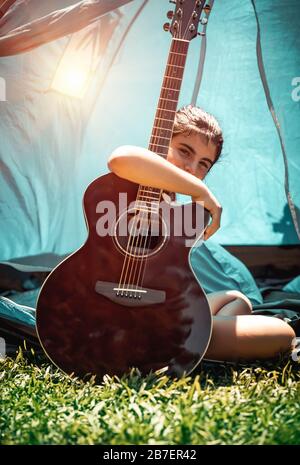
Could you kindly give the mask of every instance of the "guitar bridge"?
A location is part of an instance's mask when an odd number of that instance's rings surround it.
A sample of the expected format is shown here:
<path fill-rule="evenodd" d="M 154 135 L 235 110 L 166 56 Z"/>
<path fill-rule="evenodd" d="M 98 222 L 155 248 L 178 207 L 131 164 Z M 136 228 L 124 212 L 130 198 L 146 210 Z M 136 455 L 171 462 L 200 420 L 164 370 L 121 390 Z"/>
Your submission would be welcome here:
<path fill-rule="evenodd" d="M 95 291 L 99 294 L 104 296 L 108 298 L 112 301 L 121 305 L 135 307 L 140 306 L 160 304 L 165 302 L 166 298 L 166 292 L 164 291 L 146 288 L 131 288 L 127 285 L 119 285 L 119 283 L 108 282 L 104 281 L 97 281 L 95 287 Z"/>

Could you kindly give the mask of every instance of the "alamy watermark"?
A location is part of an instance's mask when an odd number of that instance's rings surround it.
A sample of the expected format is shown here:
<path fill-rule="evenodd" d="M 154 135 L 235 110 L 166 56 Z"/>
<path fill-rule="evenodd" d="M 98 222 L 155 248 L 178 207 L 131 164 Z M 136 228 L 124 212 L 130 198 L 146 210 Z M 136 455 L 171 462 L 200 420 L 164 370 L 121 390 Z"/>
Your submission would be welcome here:
<path fill-rule="evenodd" d="M 300 100 L 300 77 L 294 77 L 291 82 L 291 84 L 294 88 L 292 91 L 291 96 L 293 101 L 295 102 L 299 102 Z"/>
<path fill-rule="evenodd" d="M 0 75 L 0 102 L 2 101 L 6 101 L 6 80 L 2 77 Z"/>
<path fill-rule="evenodd" d="M 0 337 L 0 359 L 4 359 L 6 356 L 6 343 L 4 338 Z"/>
<path fill-rule="evenodd" d="M 100 215 L 96 223 L 96 232 L 99 237 L 112 236 L 125 237 L 123 236 L 139 237 L 144 236 L 151 237 L 167 235 L 171 229 L 173 236 L 185 237 L 185 246 L 190 247 L 194 246 L 197 247 L 202 244 L 200 234 L 204 232 L 204 208 L 202 202 L 195 206 L 191 203 L 181 205 L 173 202 L 159 201 L 146 201 L 137 199 L 133 201 L 128 205 L 127 198 L 127 193 L 119 192 L 118 206 L 113 202 L 109 200 L 104 200 L 99 202 L 96 207 L 96 213 Z"/>
<path fill-rule="evenodd" d="M 291 357 L 293 361 L 300 363 L 300 343 L 299 338 L 294 338 L 292 344 L 293 348 L 291 353 Z"/>

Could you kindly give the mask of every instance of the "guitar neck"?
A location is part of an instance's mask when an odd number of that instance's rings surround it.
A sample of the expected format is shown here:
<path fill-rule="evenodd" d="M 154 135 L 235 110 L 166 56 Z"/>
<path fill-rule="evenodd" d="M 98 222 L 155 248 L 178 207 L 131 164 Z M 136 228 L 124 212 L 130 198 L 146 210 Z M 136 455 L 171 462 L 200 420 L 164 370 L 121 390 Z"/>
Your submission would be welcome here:
<path fill-rule="evenodd" d="M 174 123 L 184 71 L 189 44 L 189 41 L 178 39 L 172 39 L 168 60 L 166 67 L 159 99 L 149 145 L 149 150 L 153 151 L 158 154 L 166 158 L 171 140 Z"/>
<path fill-rule="evenodd" d="M 174 123 L 180 92 L 184 71 L 189 45 L 189 41 L 173 38 L 171 44 L 167 63 L 162 85 L 156 112 L 150 140 L 148 148 L 152 151 L 166 159 L 172 135 Z M 149 198 L 152 197 L 155 201 L 160 195 L 160 189 L 140 185 L 139 191 L 140 195 L 146 192 Z"/>

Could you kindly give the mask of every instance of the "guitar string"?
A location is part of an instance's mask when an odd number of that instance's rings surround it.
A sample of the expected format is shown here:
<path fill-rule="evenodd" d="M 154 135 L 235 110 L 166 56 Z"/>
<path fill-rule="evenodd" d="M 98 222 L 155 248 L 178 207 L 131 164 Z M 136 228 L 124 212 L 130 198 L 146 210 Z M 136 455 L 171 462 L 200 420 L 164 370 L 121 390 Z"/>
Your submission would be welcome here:
<path fill-rule="evenodd" d="M 149 243 L 151 240 L 153 229 L 154 226 L 156 229 L 155 233 L 158 237 L 160 223 L 159 222 L 159 207 L 160 201 L 156 198 L 156 209 L 154 201 L 147 200 L 145 204 L 146 208 L 141 211 L 146 212 L 141 215 L 140 224 L 142 231 L 139 242 L 144 242 L 143 252 L 142 255 L 139 252 L 140 257 L 140 261 L 136 260 L 131 268 L 129 277 L 128 282 L 133 284 L 133 286 L 135 282 L 135 291 L 139 287 L 139 283 L 143 281 L 145 272 L 146 262 L 144 258 L 146 255 L 146 249 L 149 250 Z M 162 189 L 157 193 L 159 197 L 161 197 Z M 137 250 L 140 252 L 141 248 L 141 244 L 138 244 L 139 249 Z M 145 189 L 142 193 L 149 193 Z M 136 275 L 138 269 L 138 278 L 136 280 Z M 150 202 L 150 208 L 147 206 Z M 142 279 L 140 279 L 142 270 Z M 154 138 L 154 145 L 156 136 Z M 134 295 L 136 298 L 136 291 Z M 164 109 L 164 106 L 160 107 Z M 133 271 L 133 277 L 131 276 Z M 144 238 L 144 241 L 141 240 Z"/>
<path fill-rule="evenodd" d="M 138 278 L 136 282 L 138 287 L 139 286 L 143 286 L 142 285 L 144 278 L 147 263 L 146 260 L 143 260 L 140 265 L 139 270 Z M 167 66 L 167 74 L 169 74 L 168 68 L 170 64 L 177 67 L 181 65 L 185 65 L 185 59 L 181 60 L 182 59 L 178 59 L 179 63 L 176 63 L 176 55 L 173 63 L 172 61 L 172 56 L 171 54 L 170 61 Z M 159 215 L 159 208 L 160 200 L 159 200 L 157 213 L 158 223 L 158 227 L 160 226 Z M 179 87 L 179 89 L 175 89 L 179 91 L 180 91 L 183 75 L 183 71 L 180 77 L 181 81 Z M 150 235 L 147 242 L 147 248 L 149 245 L 149 243 L 151 239 L 151 235 Z M 162 236 L 163 234 L 163 221 L 162 224 Z M 174 122 L 175 116 L 174 114 L 173 124 L 174 126 Z M 160 192 L 160 196 L 161 198 L 162 189 Z M 140 279 L 141 271 L 142 272 L 142 276 Z M 173 112 L 176 112 L 173 110 L 169 110 Z M 143 256 L 144 258 L 144 253 Z"/>
<path fill-rule="evenodd" d="M 118 289 L 120 289 L 121 287 L 122 293 L 123 296 L 123 290 L 126 280 L 127 271 L 126 272 L 124 280 L 124 284 L 122 288 L 122 281 L 125 268 L 125 265 L 127 270 L 127 268 L 128 257 L 130 257 L 129 246 L 132 250 L 132 244 L 130 244 L 130 243 L 132 239 L 132 232 L 135 221 L 135 217 L 132 222 L 131 227 L 129 234 L 129 239 L 127 242 L 127 246 L 125 252 L 125 258 L 123 262 L 123 265 L 120 278 L 118 285 Z M 140 191 L 141 189 L 141 185 L 139 185 L 137 196 L 139 196 Z M 118 292 L 119 292 L 118 290 L 117 294 L 118 296 Z"/>
<path fill-rule="evenodd" d="M 145 236 L 143 247 L 143 252 L 140 258 L 139 262 L 135 263 L 133 280 L 133 284 L 136 283 L 135 290 L 142 286 L 141 285 L 143 281 L 146 266 L 146 262 L 145 258 L 147 254 L 146 255 L 146 250 L 149 250 L 149 244 L 151 240 L 151 231 L 153 223 L 152 210 L 152 206 L 155 202 L 147 202 L 150 203 L 150 212 L 146 209 L 148 209 L 147 205 L 145 211 L 147 215 L 145 214 L 142 215 L 144 222 L 146 215 L 147 217 L 148 228 L 150 228 L 150 235 L 148 230 L 148 235 Z M 171 67 L 168 65 L 174 65 L 179 66 L 179 63 L 176 63 L 176 55 L 174 60 L 173 58 L 172 51 L 171 49 L 170 59 L 167 64 L 166 74 L 169 75 L 170 72 L 167 70 Z M 151 137 L 153 146 L 155 145 L 157 140 L 161 137 L 157 133 L 156 127 Z M 157 212 L 159 211 L 159 207 L 162 190 L 158 191 L 159 197 L 156 203 L 158 207 Z M 168 80 L 170 79 L 172 84 L 172 78 L 165 77 L 166 87 L 168 87 Z M 162 105 L 161 98 L 159 101 L 159 108 L 166 110 L 165 106 L 160 106 Z M 156 117 L 158 119 L 162 110 L 158 109 Z M 135 280 L 137 270 L 139 271 L 137 280 Z M 143 270 L 141 283 L 140 280 L 140 276 L 142 270 Z M 148 221 L 149 215 L 150 213 L 150 226 Z M 142 235 L 141 237 L 141 243 L 142 241 Z M 131 277 L 132 272 L 129 276 Z"/>
<path fill-rule="evenodd" d="M 145 259 L 146 254 L 144 253 L 143 253 L 141 262 L 140 266 L 138 270 L 138 276 L 136 282 L 136 287 L 142 287 L 142 285 L 144 278 L 146 267 L 147 262 Z M 143 252 L 148 248 L 149 250 L 149 244 L 151 240 L 151 235 L 150 235 L 148 239 L 147 244 L 145 249 L 145 246 Z M 150 234 L 151 234 L 152 230 L 151 231 L 152 226 L 152 222 L 153 220 L 151 217 L 150 224 Z M 160 201 L 158 204 L 158 212 L 159 210 L 159 205 Z M 142 274 L 141 280 L 140 278 L 141 272 Z M 158 218 L 159 217 L 159 213 L 157 213 Z M 158 219 L 158 228 L 159 226 L 159 221 Z"/>
<path fill-rule="evenodd" d="M 133 219 L 133 223 L 135 226 L 134 236 L 132 238 L 131 242 L 130 255 L 128 258 L 127 263 L 128 265 L 126 269 L 126 272 L 124 280 L 124 286 L 125 284 L 127 289 L 131 289 L 131 275 L 135 265 L 138 258 L 137 252 L 139 244 L 138 245 L 140 235 L 137 229 L 137 224 L 141 225 L 139 229 L 141 230 L 142 224 L 142 219 L 141 217 L 139 208 L 141 208 L 142 207 L 137 207 L 137 203 L 136 201 L 135 206 L 135 207 L 139 213 L 136 213 L 134 218 Z M 140 189 L 140 193 L 138 194 L 138 198 L 140 194 L 143 189 Z M 129 270 L 130 272 L 129 277 L 127 276 L 128 272 Z M 133 249 L 133 248 L 135 247 L 135 253 Z M 124 294 L 127 295 L 127 293 Z"/>
<path fill-rule="evenodd" d="M 142 249 L 143 235 L 143 231 L 145 228 L 145 238 L 147 234 L 147 230 L 148 216 L 147 210 L 145 210 L 140 216 L 140 230 L 137 241 L 138 242 L 136 248 L 136 253 L 138 257 L 133 263 L 130 269 L 130 273 L 129 275 L 128 282 L 130 283 L 129 287 L 131 290 L 131 286 L 132 284 L 132 289 L 134 292 L 134 297 L 136 297 L 136 293 L 138 292 L 138 283 L 134 284 L 135 282 L 136 271 L 138 268 L 138 263 L 143 260 L 144 256 L 145 247 L 143 248 Z M 140 257 L 139 250 L 143 250 L 143 253 Z M 133 272 L 133 277 L 132 275 Z"/>
<path fill-rule="evenodd" d="M 125 265 L 126 263 L 126 271 L 124 280 L 123 285 L 123 290 L 126 283 L 127 285 L 126 281 L 128 281 L 128 284 L 125 289 L 131 289 L 131 285 L 130 281 L 131 277 L 131 272 L 129 278 L 127 278 L 128 270 L 128 269 L 131 264 L 132 261 L 134 265 L 138 260 L 138 258 L 132 257 L 134 255 L 133 251 L 134 244 L 134 239 L 136 238 L 137 234 L 136 235 L 137 231 L 136 225 L 138 224 L 137 214 L 132 221 L 131 229 L 129 235 L 130 235 L 129 240 L 127 244 L 127 248 L 121 276 L 119 283 L 119 287 L 120 289 L 122 278 L 123 280 L 123 273 Z M 136 196 L 140 196 L 141 192 L 146 190 L 145 189 L 142 185 L 139 186 L 138 195 Z M 133 234 L 132 236 L 132 231 L 135 226 L 134 236 Z M 130 250 L 129 252 L 129 248 L 130 246 Z"/>
<path fill-rule="evenodd" d="M 130 271 L 129 282 L 131 281 L 131 277 L 133 269 L 134 269 L 134 275 L 132 284 L 134 284 L 137 266 L 140 262 L 140 268 L 139 272 L 138 279 L 136 282 L 136 289 L 137 289 L 139 282 L 140 273 L 142 269 L 144 263 L 144 268 L 143 272 L 142 281 L 144 276 L 146 263 L 145 259 L 144 261 L 143 259 L 146 254 L 145 253 L 146 248 L 145 246 L 146 242 L 148 246 L 150 239 L 151 241 L 151 234 L 149 235 L 145 236 L 146 238 L 144 242 L 144 248 L 142 256 L 140 260 L 136 259 L 137 260 L 133 263 L 134 267 L 135 268 L 132 267 Z M 179 66 L 179 64 L 177 63 L 172 62 L 172 56 L 171 54 L 170 60 L 167 66 L 171 64 L 171 65 L 175 65 Z M 145 216 L 146 216 L 143 212 L 142 217 L 141 221 L 140 219 L 140 224 L 145 223 Z M 160 138 L 158 137 L 160 136 L 155 134 L 156 130 L 153 134 L 154 138 Z M 145 212 L 147 213 L 147 218 L 149 213 L 147 210 L 147 206 Z M 150 219 L 152 212 L 152 207 L 150 210 Z M 140 240 L 142 240 L 143 236 L 144 235 L 140 235 Z M 159 193 L 159 197 L 160 196 L 162 191 L 161 189 Z M 170 78 L 166 78 L 168 81 L 168 79 L 172 79 L 172 77 Z M 152 142 L 153 146 L 156 142 Z M 181 88 L 177 89 L 174 89 L 179 91 L 180 89 Z M 168 72 L 167 70 L 167 74 L 169 74 Z M 148 203 L 150 203 L 149 200 Z M 182 76 L 181 79 L 182 81 Z M 167 83 L 166 86 L 167 88 Z M 158 204 L 159 206 L 159 201 Z M 151 225 L 151 220 L 150 223 Z M 126 286 L 129 287 L 131 286 Z"/>
<path fill-rule="evenodd" d="M 138 288 L 141 271 L 143 270 L 141 284 L 143 281 L 145 272 L 146 264 L 146 260 L 143 259 L 146 255 L 145 251 L 149 247 L 149 243 L 151 239 L 151 234 L 149 234 L 149 226 L 146 230 L 145 238 L 143 248 L 143 253 L 141 257 L 137 254 L 137 258 L 131 259 L 131 253 L 128 259 L 128 254 L 126 254 L 123 266 L 119 287 L 122 280 L 125 263 L 127 261 L 126 273 L 125 277 L 124 284 L 126 284 L 128 268 L 130 264 L 131 265 L 127 288 L 131 289 L 130 288 L 131 285 L 134 285 L 136 273 L 139 264 L 140 264 L 138 277 L 134 291 Z M 155 202 L 145 201 L 145 212 L 144 209 L 140 218 L 136 221 L 135 216 L 130 233 L 130 237 L 134 224 L 135 226 L 135 235 L 133 236 L 135 239 L 137 230 L 136 226 L 140 220 L 140 229 L 142 233 L 143 231 L 145 220 L 147 220 L 147 225 L 149 224 L 148 220 L 150 214 L 150 233 L 152 227 L 153 215 L 152 206 Z M 159 140 L 160 136 L 156 133 L 158 128 L 154 128 L 154 132 L 152 135 L 151 140 Z M 172 50 L 169 62 L 167 65 L 167 71 L 169 66 L 170 65 L 179 66 L 179 63 L 176 63 L 176 56 L 175 58 L 175 62 L 172 63 Z M 139 250 L 140 242 L 142 242 L 143 234 L 138 234 L 138 244 L 136 248 Z M 161 111 L 168 109 L 163 106 L 161 106 L 162 102 L 159 102 L 160 106 L 158 112 L 158 116 Z M 145 196 L 144 192 L 149 193 L 146 188 L 140 189 L 139 185 L 138 198 L 141 190 L 143 191 L 142 196 Z M 159 194 L 159 198 L 157 204 L 159 206 L 162 190 L 161 190 L 156 194 Z M 168 79 L 172 80 L 172 77 L 168 78 L 167 76 L 166 81 L 166 87 L 168 87 Z M 148 211 L 147 203 L 150 203 L 150 211 Z M 130 242 L 131 236 L 127 245 L 127 251 L 131 241 Z M 132 272 L 134 269 L 134 275 L 132 281 L 131 280 Z M 181 83 L 180 84 L 179 89 L 172 89 L 180 92 Z M 158 142 L 151 142 L 151 145 L 156 145 Z M 133 248 L 133 244 L 131 244 L 131 252 Z M 152 187 L 150 193 L 153 194 Z M 185 64 L 185 58 L 183 64 Z M 166 74 L 169 74 L 168 70 Z M 181 77 L 181 81 L 182 83 L 182 75 Z M 174 111 L 173 109 L 168 111 Z M 159 219 L 159 214 L 157 214 L 157 215 Z M 136 291 L 134 296 L 136 297 Z M 189 26 L 188 24 L 186 31 Z M 159 131 L 162 129 L 160 127 Z"/>
<path fill-rule="evenodd" d="M 185 56 L 183 60 L 183 63 L 181 63 L 183 66 L 183 71 L 184 71 L 188 49 L 189 43 L 186 43 L 187 47 L 186 50 L 183 50 L 185 54 Z M 143 281 L 145 273 L 146 265 L 146 261 L 143 261 L 145 262 L 143 272 L 142 274 L 141 285 Z M 185 33 L 186 34 L 190 25 L 190 22 L 192 18 L 192 16 L 191 16 L 186 28 Z M 183 76 L 183 72 L 182 72 L 180 85 L 179 86 L 178 92 L 180 92 Z M 140 267 L 140 271 L 141 271 L 143 263 L 142 261 L 142 263 Z M 177 68 L 179 65 L 180 64 L 176 64 Z M 139 279 L 138 277 L 137 286 L 138 284 Z M 160 195 L 162 191 L 161 189 L 160 193 Z M 148 244 L 149 242 L 150 238 L 149 240 L 148 238 Z M 168 70 L 167 73 L 168 74 L 169 74 Z M 174 123 L 173 121 L 173 125 L 174 127 Z M 181 28 L 180 30 L 181 33 Z M 140 272 L 139 275 L 140 277 Z M 181 27 L 181 25 L 179 26 Z M 171 60 L 170 61 L 171 63 Z M 167 67 L 168 69 L 168 66 Z M 179 98 L 179 95 L 178 96 Z M 175 117 L 174 118 L 175 120 Z"/>
<path fill-rule="evenodd" d="M 142 257 L 140 259 L 138 258 L 133 259 L 132 260 L 131 255 L 135 255 L 132 253 L 133 247 L 133 242 L 129 239 L 128 243 L 129 246 L 131 242 L 131 250 L 130 256 L 126 256 L 124 261 L 122 273 L 120 282 L 123 278 L 123 272 L 125 263 L 126 261 L 126 272 L 124 280 L 124 285 L 128 279 L 128 285 L 125 287 L 129 289 L 131 288 L 131 284 L 134 284 L 134 282 L 136 271 L 137 266 L 133 267 L 133 266 L 139 264 L 136 262 L 141 261 L 142 261 L 144 256 L 145 256 L 145 246 L 144 244 Z M 143 186 L 143 195 L 141 196 L 145 197 L 145 196 L 144 192 L 152 194 L 149 196 L 154 199 L 151 195 L 156 192 L 152 192 L 152 190 L 153 189 L 149 190 Z M 157 129 L 154 128 L 154 132 L 152 135 L 151 139 L 155 141 L 155 140 L 160 138 L 157 134 L 156 136 Z M 145 222 L 145 212 L 143 212 L 143 213 L 139 215 L 140 219 L 140 225 L 142 224 L 141 223 Z M 133 269 L 135 270 L 134 271 L 134 276 L 133 283 L 130 282 Z M 130 271 L 130 273 L 129 278 L 127 278 L 128 270 L 128 269 L 130 265 L 132 265 Z M 132 226 L 138 224 L 138 220 L 134 219 Z M 138 283 L 136 283 L 135 295 L 136 297 L 136 292 L 138 287 Z M 142 235 L 140 235 L 140 241 L 138 236 L 138 242 L 141 242 L 142 239 Z M 155 193 L 160 195 L 159 196 L 160 198 L 161 191 Z M 136 236 L 136 226 L 135 229 L 135 234 L 134 239 Z M 156 141 L 151 143 L 155 145 Z M 159 204 L 159 198 L 158 200 L 157 198 L 158 202 Z M 147 206 L 146 208 L 146 213 L 147 211 Z M 128 248 L 127 246 L 127 250 L 128 252 Z M 120 283 L 119 286 L 120 288 Z"/>
<path fill-rule="evenodd" d="M 140 272 L 142 268 L 142 265 L 145 260 L 146 254 L 146 250 L 149 250 L 149 243 L 151 240 L 151 233 L 149 236 L 149 232 L 148 230 L 148 235 L 145 239 L 143 248 L 143 252 L 141 256 L 139 261 L 134 268 L 133 284 L 136 283 L 135 288 L 135 292 L 136 292 L 139 286 L 139 280 Z M 145 211 L 146 212 L 147 220 L 148 226 L 149 224 L 148 219 L 150 214 L 150 233 L 152 226 L 152 218 L 153 212 L 152 207 L 153 209 L 154 204 L 156 201 L 156 205 L 159 206 L 160 198 L 161 194 L 161 190 L 160 190 L 158 199 L 157 199 L 153 202 L 147 202 L 151 204 L 150 208 L 150 212 L 148 211 L 147 210 L 148 206 Z M 136 273 L 138 269 L 139 271 L 137 279 L 136 278 Z"/>
<path fill-rule="evenodd" d="M 148 216 L 150 212 L 150 226 L 151 224 L 151 218 L 152 208 L 155 200 L 158 206 L 162 190 L 158 191 L 152 191 L 152 187 L 146 189 L 144 185 L 140 192 L 142 194 L 138 200 L 142 206 L 137 208 L 139 211 L 138 217 L 135 223 L 140 225 L 140 233 L 135 241 L 137 257 L 139 258 L 128 260 L 128 265 L 129 265 L 133 262 L 131 267 L 129 276 L 127 279 L 128 267 L 126 271 L 125 281 L 128 281 L 129 284 L 127 288 L 131 289 L 131 285 L 135 297 L 138 290 L 138 285 L 139 279 L 136 280 L 136 273 L 139 268 L 141 269 L 142 264 L 146 255 L 147 244 L 149 247 L 149 242 L 151 238 L 151 233 L 149 236 L 149 227 Z M 156 134 L 157 130 L 155 129 L 151 139 L 155 140 L 160 138 Z M 143 254 L 139 254 L 139 250 L 142 250 Z M 157 110 L 159 115 L 161 110 Z M 145 238 L 143 245 L 143 237 Z M 148 205 L 150 202 L 150 209 Z M 144 229 L 145 234 L 142 233 Z M 157 198 L 154 197 L 158 194 Z M 164 108 L 164 106 L 160 108 Z M 140 276 L 140 272 L 138 276 Z"/>
<path fill-rule="evenodd" d="M 183 71 L 180 78 L 181 80 L 179 87 L 178 92 L 180 92 L 183 76 L 187 55 L 189 44 L 188 42 L 185 46 L 183 51 L 185 56 L 181 62 L 179 58 L 179 63 L 172 63 L 172 56 L 171 54 L 170 60 L 170 64 L 176 65 L 177 67 L 181 65 L 183 65 Z M 138 285 L 141 287 L 143 282 L 147 263 L 146 259 L 141 262 L 137 283 L 137 287 Z M 142 269 L 143 269 L 142 273 L 142 277 L 139 285 L 140 274 Z M 188 24 L 185 32 L 187 32 L 187 30 L 189 26 L 189 24 Z M 174 117 L 173 124 L 172 128 L 174 125 L 175 115 Z M 160 196 L 161 198 L 162 189 L 160 192 Z M 148 239 L 148 243 L 149 245 L 150 238 Z M 176 55 L 175 57 L 175 62 L 176 60 Z M 169 74 L 168 72 L 167 70 L 167 74 Z M 168 69 L 168 64 L 167 67 Z M 179 94 L 178 97 L 179 99 Z"/>
<path fill-rule="evenodd" d="M 146 200 L 144 214 L 142 214 L 142 221 L 147 224 L 148 230 L 148 234 L 145 235 L 144 244 L 140 244 L 142 243 L 143 235 L 140 236 L 140 240 L 138 246 L 144 252 L 140 255 L 140 259 L 135 261 L 131 270 L 129 278 L 133 285 L 133 287 L 135 282 L 134 294 L 136 297 L 136 292 L 139 286 L 141 271 L 143 270 L 143 274 L 141 282 L 142 283 L 144 275 L 145 269 L 145 258 L 147 255 L 146 250 L 149 250 L 149 244 L 151 241 L 151 232 L 153 223 L 157 221 L 153 217 L 153 211 L 158 217 L 159 206 L 161 197 L 162 189 L 155 194 L 158 194 L 158 198 L 153 198 L 151 200 Z M 168 109 L 168 103 L 163 104 L 161 100 L 159 100 L 159 108 L 157 112 L 156 119 L 163 115 L 163 111 Z M 151 138 L 152 142 L 151 145 L 155 145 L 161 136 L 158 133 L 161 129 L 154 128 L 154 131 Z M 169 72 L 170 65 L 179 66 L 179 63 L 176 63 L 176 57 L 174 58 L 171 50 L 170 59 L 167 65 L 167 76 Z M 168 79 L 172 80 L 172 76 L 171 78 L 165 78 L 166 83 L 166 87 L 168 87 Z M 150 188 L 151 197 L 153 195 L 152 188 Z M 148 189 L 144 189 L 144 192 L 149 193 Z M 138 270 L 138 276 L 136 280 L 136 274 Z M 158 208 L 155 210 L 155 203 Z M 150 209 L 148 206 L 149 202 L 150 204 Z M 132 273 L 133 271 L 134 273 L 131 279 Z M 150 222 L 148 221 L 150 215 Z M 143 269 L 143 263 L 144 264 L 144 271 Z M 149 227 L 150 229 L 150 235 L 149 232 Z"/>
<path fill-rule="evenodd" d="M 135 292 L 139 285 L 140 275 L 143 268 L 142 278 L 142 282 L 144 278 L 146 264 L 146 260 L 144 260 L 146 248 L 148 246 L 151 239 L 151 234 L 145 235 L 145 237 L 143 249 L 143 253 L 140 259 L 135 259 L 131 267 L 129 279 L 128 278 L 129 286 L 126 287 L 130 289 L 131 284 L 134 284 L 136 271 L 140 263 L 138 278 L 139 279 L 136 281 Z M 148 217 L 148 213 L 147 206 L 144 213 L 144 210 L 141 216 L 140 224 L 145 223 L 146 216 L 145 214 L 146 212 Z M 160 138 L 161 136 L 158 135 L 156 129 L 155 130 L 152 139 L 154 139 L 153 146 L 157 143 L 155 140 Z M 174 61 L 172 61 L 172 54 L 168 65 L 174 65 L 179 66 L 180 61 L 179 59 L 179 63 L 176 63 L 176 56 Z M 141 242 L 144 236 L 140 234 L 138 242 Z M 168 79 L 172 80 L 172 76 L 171 78 L 166 78 L 166 87 L 168 87 Z M 133 282 L 131 283 L 131 278 L 133 269 L 134 273 Z M 161 197 L 162 190 L 156 193 Z M 181 89 L 172 89 L 178 91 Z M 157 205 L 159 205 L 160 199 L 158 201 Z M 152 212 L 150 210 L 150 219 Z M 127 272 L 126 274 L 125 282 L 127 277 Z M 148 191 L 144 189 L 148 194 Z M 173 109 L 169 111 L 174 111 Z M 134 294 L 136 297 L 136 292 Z M 160 111 L 159 109 L 158 115 Z M 168 75 L 168 70 L 167 73 Z M 182 81 L 182 76 L 181 79 Z M 162 108 L 165 109 L 167 108 Z M 151 225 L 151 220 L 150 223 Z"/>
<path fill-rule="evenodd" d="M 138 259 L 137 258 L 133 259 L 131 257 L 133 248 L 133 244 L 132 237 L 130 237 L 128 243 L 127 246 L 126 254 L 124 262 L 120 281 L 119 285 L 119 289 L 122 282 L 124 278 L 124 285 L 126 285 L 128 270 L 129 266 L 130 266 L 132 261 L 135 260 L 135 264 Z M 132 223 L 132 227 L 130 232 L 130 236 L 132 231 L 133 227 L 135 227 L 135 234 L 134 239 L 136 235 L 136 226 L 138 222 L 135 217 Z M 151 135 L 154 136 L 150 139 L 159 139 L 159 135 L 156 135 L 157 129 L 154 129 L 154 134 Z M 125 276 L 123 279 L 123 271 L 124 273 L 125 264 L 126 266 L 126 271 Z M 130 289 L 130 282 L 128 283 L 129 285 L 125 287 Z M 128 249 L 130 246 L 130 256 L 128 253 Z M 145 214 L 144 216 L 142 213 L 142 222 L 144 219 Z M 139 186 L 139 193 L 140 191 L 141 190 Z M 157 142 L 151 142 L 154 144 Z M 145 191 L 145 189 L 143 186 L 143 190 Z M 171 57 L 172 59 L 172 54 Z M 147 193 L 147 188 L 146 191 Z"/>
<path fill-rule="evenodd" d="M 142 261 L 139 268 L 138 276 L 136 281 L 136 285 L 137 287 L 141 287 L 144 280 L 145 273 L 146 269 L 146 266 L 145 253 L 143 253 Z M 172 60 L 172 56 L 171 54 L 170 61 L 167 67 L 167 74 L 169 74 L 168 68 L 170 68 L 169 64 L 170 65 L 177 66 L 177 67 L 181 65 L 181 62 L 179 58 L 179 63 L 176 63 L 176 55 L 174 61 Z M 160 227 L 159 214 L 159 208 L 162 192 L 162 190 L 160 190 L 159 200 L 157 206 L 158 206 L 157 211 L 157 218 L 158 228 Z M 151 233 L 152 231 L 150 229 L 150 235 L 147 241 L 146 248 L 149 248 L 149 244 L 151 240 Z M 152 224 L 150 220 L 150 226 L 152 229 Z M 159 109 L 158 114 L 160 114 L 160 110 Z M 163 107 L 165 111 L 166 108 Z M 146 250 L 144 246 L 144 251 Z M 173 123 L 174 125 L 174 121 L 173 119 Z M 169 110 L 172 111 L 174 110 Z M 175 115 L 174 118 L 175 120 Z"/>

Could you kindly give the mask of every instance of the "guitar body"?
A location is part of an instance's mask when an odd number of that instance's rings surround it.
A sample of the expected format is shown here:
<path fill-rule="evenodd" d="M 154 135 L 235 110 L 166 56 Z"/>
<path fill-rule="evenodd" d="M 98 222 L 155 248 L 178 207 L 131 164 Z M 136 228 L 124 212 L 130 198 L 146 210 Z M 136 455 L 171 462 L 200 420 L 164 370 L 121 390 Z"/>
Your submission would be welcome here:
<path fill-rule="evenodd" d="M 192 247 L 202 235 L 209 221 L 209 212 L 198 203 L 172 206 L 170 201 L 162 201 L 161 196 L 165 196 L 161 189 L 134 184 L 111 173 L 97 179 L 87 188 L 84 198 L 84 208 L 89 233 L 85 244 L 53 270 L 44 283 L 37 302 L 37 330 L 40 341 L 49 358 L 63 371 L 81 377 L 90 374 L 101 380 L 104 374 L 121 376 L 135 366 L 143 374 L 163 369 L 171 376 L 181 376 L 190 373 L 197 365 L 205 353 L 211 336 L 212 318 L 207 299 L 190 266 L 189 254 Z M 197 36 L 197 30 L 205 2 L 201 0 L 177 0 L 170 30 L 173 37 L 149 145 L 150 150 L 166 158 L 168 153 L 188 49 L 189 41 Z"/>
<path fill-rule="evenodd" d="M 125 248 L 127 237 L 117 239 L 111 235 L 99 236 L 99 220 L 104 217 L 98 206 L 100 201 L 111 201 L 116 207 L 116 224 L 125 210 L 119 204 L 119 192 L 126 193 L 128 205 L 136 200 L 138 185 L 110 173 L 93 181 L 86 190 L 84 198 L 84 210 L 89 233 L 85 244 L 56 267 L 47 278 L 42 287 L 37 304 L 37 330 L 40 341 L 49 358 L 66 373 L 82 377 L 90 373 L 101 379 L 105 374 L 121 376 L 135 366 L 144 374 L 166 367 L 167 375 L 180 376 L 190 373 L 200 361 L 206 351 L 211 335 L 212 319 L 208 301 L 190 266 L 189 255 L 191 248 L 186 246 L 186 235 L 176 235 L 176 213 L 182 213 L 185 206 L 179 205 L 174 207 L 166 203 L 165 208 L 170 210 L 170 220 L 160 221 L 168 228 L 151 243 L 137 259 L 133 251 L 129 258 Z M 143 266 L 143 279 L 138 288 L 139 292 L 135 293 L 131 290 L 118 291 L 124 287 L 120 281 L 125 261 L 128 271 Z M 199 204 L 190 203 L 188 207 L 194 219 Z M 204 209 L 204 227 L 208 224 L 209 214 Z M 198 238 L 204 231 L 197 231 Z"/>

